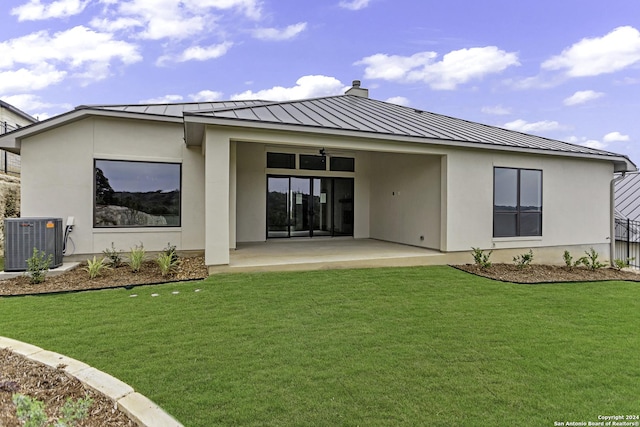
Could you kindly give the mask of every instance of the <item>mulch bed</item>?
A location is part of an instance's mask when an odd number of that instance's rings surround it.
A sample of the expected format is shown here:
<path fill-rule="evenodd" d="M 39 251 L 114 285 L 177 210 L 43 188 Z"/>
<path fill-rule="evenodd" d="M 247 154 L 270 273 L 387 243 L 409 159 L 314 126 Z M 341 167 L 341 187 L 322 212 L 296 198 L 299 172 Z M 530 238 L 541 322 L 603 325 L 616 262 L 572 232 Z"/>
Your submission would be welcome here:
<path fill-rule="evenodd" d="M 70 377 L 61 369 L 54 369 L 31 360 L 5 349 L 0 351 L 0 364 L 2 368 L 0 372 L 0 426 L 7 427 L 18 427 L 23 425 L 16 415 L 16 409 L 12 399 L 13 393 L 18 393 L 32 397 L 45 403 L 45 410 L 48 417 L 47 426 L 52 425 L 58 420 L 59 412 L 68 398 L 75 400 L 88 398 L 92 399 L 88 417 L 79 421 L 76 425 L 82 427 L 103 427 L 107 426 L 120 427 L 138 425 L 115 407 L 113 402 L 101 394 L 84 387 L 82 383 L 76 379 Z"/>
<path fill-rule="evenodd" d="M 569 268 L 565 266 L 560 266 L 533 264 L 519 269 L 515 264 L 494 264 L 484 270 L 474 264 L 466 264 L 464 265 L 453 265 L 457 269 L 480 276 L 500 281 L 523 284 L 549 283 L 552 282 L 582 282 L 615 280 L 630 281 L 640 281 L 640 275 L 636 272 L 628 270 L 619 270 L 612 268 L 603 268 L 592 270 L 582 266 L 578 267 Z"/>
<path fill-rule="evenodd" d="M 163 277 L 158 266 L 154 261 L 145 261 L 139 272 L 133 273 L 128 265 L 124 264 L 116 268 L 105 269 L 98 278 L 90 279 L 84 263 L 74 270 L 57 275 L 48 275 L 43 283 L 31 285 L 29 277 L 25 276 L 0 281 L 0 296 L 8 296 L 89 290 L 162 283 L 202 279 L 208 277 L 208 272 L 204 262 L 204 257 L 186 257 L 180 258 L 180 263 L 175 272 Z"/>

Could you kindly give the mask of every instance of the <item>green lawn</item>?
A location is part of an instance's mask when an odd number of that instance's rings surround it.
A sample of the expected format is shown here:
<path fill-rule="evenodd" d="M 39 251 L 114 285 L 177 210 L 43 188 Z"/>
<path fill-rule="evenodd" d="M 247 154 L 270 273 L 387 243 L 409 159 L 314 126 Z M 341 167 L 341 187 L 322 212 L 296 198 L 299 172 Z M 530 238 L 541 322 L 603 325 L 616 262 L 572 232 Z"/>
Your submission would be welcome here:
<path fill-rule="evenodd" d="M 640 286 L 636 283 L 615 282 L 582 284 L 514 285 L 478 278 L 448 267 L 319 271 L 315 272 L 223 275 L 199 282 L 53 296 L 0 298 L 0 335 L 19 339 L 80 359 L 119 378 L 152 399 L 187 426 L 244 425 L 265 426 L 514 425 L 553 426 L 555 421 L 597 421 L 598 415 L 633 414 L 640 412 Z"/>

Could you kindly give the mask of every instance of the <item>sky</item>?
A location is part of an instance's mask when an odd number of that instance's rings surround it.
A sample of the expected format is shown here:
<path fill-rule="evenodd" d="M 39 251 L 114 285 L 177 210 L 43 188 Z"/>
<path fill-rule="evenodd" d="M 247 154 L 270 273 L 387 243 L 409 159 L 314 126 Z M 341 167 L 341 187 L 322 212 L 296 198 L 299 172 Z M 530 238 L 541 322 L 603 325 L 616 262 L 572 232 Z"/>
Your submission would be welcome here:
<path fill-rule="evenodd" d="M 0 98 L 41 120 L 69 111 L 78 105 L 154 103 L 255 99 L 280 101 L 343 94 L 353 80 L 360 80 L 372 98 L 437 113 L 623 154 L 640 166 L 640 0 L 628 0 L 202 0 L 3 0 L 0 12 Z"/>

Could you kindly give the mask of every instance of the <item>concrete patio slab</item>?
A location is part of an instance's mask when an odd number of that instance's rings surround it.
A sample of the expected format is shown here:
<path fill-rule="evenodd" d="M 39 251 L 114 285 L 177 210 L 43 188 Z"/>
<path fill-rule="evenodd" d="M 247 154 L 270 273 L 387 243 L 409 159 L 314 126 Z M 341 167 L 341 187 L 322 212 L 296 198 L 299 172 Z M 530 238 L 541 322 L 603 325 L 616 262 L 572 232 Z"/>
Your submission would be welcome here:
<path fill-rule="evenodd" d="M 236 249 L 230 252 L 230 264 L 226 266 L 214 266 L 209 268 L 209 274 L 229 272 L 283 271 L 352 268 L 391 267 L 429 265 L 440 265 L 454 262 L 458 259 L 462 259 L 462 254 L 443 253 L 436 250 L 370 239 L 336 238 L 310 238 L 304 239 L 293 238 L 289 239 L 273 239 L 265 242 L 247 243 L 239 243 Z"/>
<path fill-rule="evenodd" d="M 47 275 L 54 276 L 71 270 L 78 267 L 81 264 L 78 262 L 64 262 L 61 266 L 53 269 L 48 270 Z M 0 271 L 0 280 L 3 280 L 22 276 L 26 274 L 26 272 L 10 272 Z"/>

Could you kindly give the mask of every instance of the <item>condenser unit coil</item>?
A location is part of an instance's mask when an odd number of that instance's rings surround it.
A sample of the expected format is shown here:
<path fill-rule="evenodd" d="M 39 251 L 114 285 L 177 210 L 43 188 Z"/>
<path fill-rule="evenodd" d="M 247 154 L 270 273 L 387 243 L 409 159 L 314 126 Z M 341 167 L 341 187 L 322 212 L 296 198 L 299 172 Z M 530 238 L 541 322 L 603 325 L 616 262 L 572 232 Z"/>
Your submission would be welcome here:
<path fill-rule="evenodd" d="M 63 262 L 63 227 L 61 218 L 9 218 L 4 221 L 5 243 L 5 271 L 27 271 L 27 260 L 33 256 L 34 248 L 44 252 L 46 256 L 53 255 L 49 268 L 55 268 L 61 266 Z"/>

